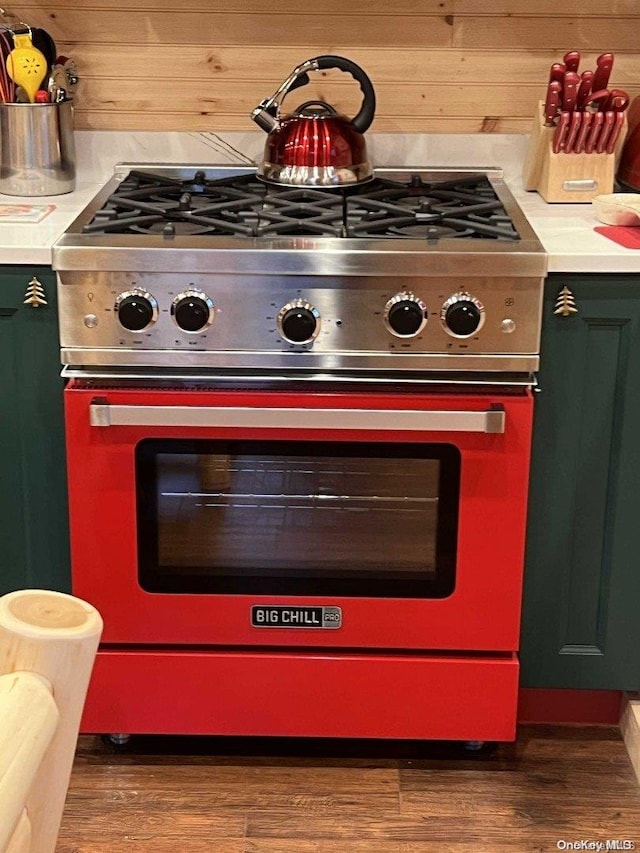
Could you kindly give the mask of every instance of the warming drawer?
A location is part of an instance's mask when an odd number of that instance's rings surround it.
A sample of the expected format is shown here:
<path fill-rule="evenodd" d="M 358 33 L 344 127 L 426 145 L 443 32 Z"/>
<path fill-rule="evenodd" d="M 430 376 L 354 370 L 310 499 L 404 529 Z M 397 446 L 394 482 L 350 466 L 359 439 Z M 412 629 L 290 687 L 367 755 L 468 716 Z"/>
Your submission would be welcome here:
<path fill-rule="evenodd" d="M 516 656 L 410 655 L 356 655 L 277 652 L 141 651 L 103 650 L 97 658 L 81 728 L 82 732 L 109 732 L 210 735 L 432 739 L 506 741 L 515 739 L 519 665 Z"/>

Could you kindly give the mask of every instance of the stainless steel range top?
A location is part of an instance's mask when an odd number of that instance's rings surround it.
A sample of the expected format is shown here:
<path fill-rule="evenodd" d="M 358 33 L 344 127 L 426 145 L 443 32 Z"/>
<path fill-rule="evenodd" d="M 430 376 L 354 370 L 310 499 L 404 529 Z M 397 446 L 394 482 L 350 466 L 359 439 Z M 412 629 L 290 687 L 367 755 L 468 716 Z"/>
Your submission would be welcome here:
<path fill-rule="evenodd" d="M 530 372 L 537 369 L 543 280 L 547 268 L 544 251 L 497 170 L 379 170 L 372 181 L 346 190 L 272 187 L 259 180 L 251 168 L 163 167 L 133 164 L 118 167 L 115 175 L 54 246 L 53 264 L 58 274 L 62 363 L 84 367 L 179 368 L 191 370 L 271 370 L 295 373 L 470 371 Z"/>

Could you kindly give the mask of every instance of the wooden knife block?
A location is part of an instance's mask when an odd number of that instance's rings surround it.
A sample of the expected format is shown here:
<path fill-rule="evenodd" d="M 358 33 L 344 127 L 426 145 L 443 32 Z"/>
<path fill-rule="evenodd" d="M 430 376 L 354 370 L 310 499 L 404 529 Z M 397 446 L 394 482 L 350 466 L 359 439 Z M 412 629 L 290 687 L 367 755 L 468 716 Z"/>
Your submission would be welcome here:
<path fill-rule="evenodd" d="M 626 133 L 626 124 L 622 129 L 616 145 L 616 152 L 611 154 L 603 153 L 553 153 L 552 142 L 556 127 L 547 127 L 544 122 L 544 102 L 539 102 L 537 111 L 533 124 L 529 146 L 523 168 L 523 182 L 525 190 L 536 190 L 546 202 L 590 202 L 595 195 L 613 192 L 617 157 Z"/>

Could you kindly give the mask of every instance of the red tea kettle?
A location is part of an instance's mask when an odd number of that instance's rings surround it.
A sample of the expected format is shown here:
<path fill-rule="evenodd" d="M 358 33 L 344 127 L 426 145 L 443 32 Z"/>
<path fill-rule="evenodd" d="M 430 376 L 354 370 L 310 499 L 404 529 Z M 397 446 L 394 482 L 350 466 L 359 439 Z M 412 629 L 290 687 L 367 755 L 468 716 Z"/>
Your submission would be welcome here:
<path fill-rule="evenodd" d="M 375 94 L 371 81 L 364 71 L 352 61 L 339 56 L 323 55 L 306 61 L 296 68 L 270 98 L 264 100 L 252 111 L 251 118 L 268 133 L 263 160 L 258 169 L 258 176 L 266 181 L 282 185 L 336 187 L 368 181 L 373 177 L 372 167 L 367 157 L 364 133 L 372 123 L 375 111 Z M 308 71 L 336 68 L 351 74 L 360 85 L 363 95 L 362 106 L 353 120 L 338 113 L 332 106 L 322 101 L 307 101 L 290 114 L 280 118 L 279 108 L 287 93 L 309 83 Z"/>

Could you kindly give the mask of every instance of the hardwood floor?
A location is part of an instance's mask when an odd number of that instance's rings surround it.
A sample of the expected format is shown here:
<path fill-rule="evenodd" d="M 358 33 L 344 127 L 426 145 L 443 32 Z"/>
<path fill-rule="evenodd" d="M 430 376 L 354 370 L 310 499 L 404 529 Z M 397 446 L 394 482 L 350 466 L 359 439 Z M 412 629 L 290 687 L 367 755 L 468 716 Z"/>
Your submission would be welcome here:
<path fill-rule="evenodd" d="M 608 840 L 631 841 L 640 851 L 640 790 L 617 728 L 522 726 L 516 745 L 501 745 L 482 755 L 465 753 L 459 745 L 444 744 L 141 737 L 119 752 L 94 737 L 81 737 L 56 853 L 309 853 L 529 853 L 559 850 L 558 842 L 601 841 L 603 851 Z"/>

